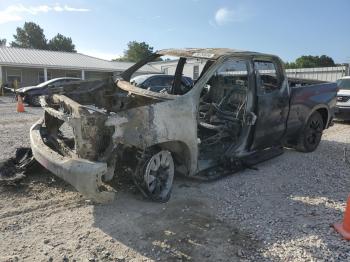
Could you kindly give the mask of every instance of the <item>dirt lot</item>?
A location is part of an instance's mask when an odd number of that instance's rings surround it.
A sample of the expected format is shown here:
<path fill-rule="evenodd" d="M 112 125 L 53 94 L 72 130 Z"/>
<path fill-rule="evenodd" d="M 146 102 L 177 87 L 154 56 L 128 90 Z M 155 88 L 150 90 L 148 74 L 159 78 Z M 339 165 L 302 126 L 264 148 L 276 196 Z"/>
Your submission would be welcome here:
<path fill-rule="evenodd" d="M 44 170 L 27 177 L 19 186 L 0 186 L 0 261 L 188 261 L 350 261 L 350 245 L 330 228 L 331 223 L 342 219 L 345 203 L 350 187 L 350 167 L 343 160 L 343 149 L 350 146 L 350 125 L 338 123 L 325 132 L 321 145 L 315 153 L 303 154 L 289 149 L 281 156 L 258 165 L 256 170 L 246 170 L 215 182 L 207 183 L 177 178 L 171 200 L 165 204 L 157 204 L 144 200 L 130 180 L 126 179 L 121 182 L 122 189 L 113 203 L 102 205 L 95 205 L 85 200 L 69 185 Z M 21 114 L 15 113 L 15 105 L 10 98 L 0 97 L 0 158 L 7 158 L 13 155 L 16 147 L 29 145 L 28 132 L 31 125 L 42 113 L 41 108 L 26 108 L 27 112 Z"/>

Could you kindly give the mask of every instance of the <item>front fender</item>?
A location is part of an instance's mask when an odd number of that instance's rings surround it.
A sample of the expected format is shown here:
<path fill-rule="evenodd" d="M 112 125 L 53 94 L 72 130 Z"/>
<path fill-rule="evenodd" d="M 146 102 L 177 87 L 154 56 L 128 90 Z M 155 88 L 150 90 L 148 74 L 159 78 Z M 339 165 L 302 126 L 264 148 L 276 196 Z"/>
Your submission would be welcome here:
<path fill-rule="evenodd" d="M 160 144 L 165 144 L 169 142 L 178 141 L 186 145 L 189 152 L 189 174 L 195 174 L 197 167 L 198 150 L 197 139 L 197 104 L 193 96 L 183 96 L 176 99 L 160 102 L 153 104 L 134 108 L 116 113 L 109 116 L 106 122 L 106 126 L 114 126 L 113 142 L 116 144 L 124 144 L 134 146 L 141 149 L 145 149 L 152 146 Z"/>

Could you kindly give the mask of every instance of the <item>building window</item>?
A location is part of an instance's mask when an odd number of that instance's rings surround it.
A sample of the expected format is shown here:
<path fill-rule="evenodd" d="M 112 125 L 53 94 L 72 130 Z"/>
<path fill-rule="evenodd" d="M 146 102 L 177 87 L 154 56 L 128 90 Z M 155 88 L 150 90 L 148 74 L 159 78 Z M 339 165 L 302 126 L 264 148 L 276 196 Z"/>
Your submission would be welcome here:
<path fill-rule="evenodd" d="M 15 81 L 17 81 L 17 88 L 22 81 L 22 71 L 18 69 L 7 69 L 6 73 L 6 78 L 7 82 L 10 87 L 15 88 L 14 83 L 15 85 Z"/>
<path fill-rule="evenodd" d="M 40 83 L 45 82 L 44 73 L 44 71 L 39 71 L 38 74 L 38 82 Z M 47 72 L 47 80 L 53 79 L 52 78 L 52 74 L 51 72 Z"/>
<path fill-rule="evenodd" d="M 193 68 L 193 79 L 195 80 L 199 78 L 199 66 L 197 65 L 196 64 Z"/>
<path fill-rule="evenodd" d="M 80 74 L 78 77 L 78 73 L 74 72 L 66 72 L 66 77 L 69 77 L 80 78 Z"/>

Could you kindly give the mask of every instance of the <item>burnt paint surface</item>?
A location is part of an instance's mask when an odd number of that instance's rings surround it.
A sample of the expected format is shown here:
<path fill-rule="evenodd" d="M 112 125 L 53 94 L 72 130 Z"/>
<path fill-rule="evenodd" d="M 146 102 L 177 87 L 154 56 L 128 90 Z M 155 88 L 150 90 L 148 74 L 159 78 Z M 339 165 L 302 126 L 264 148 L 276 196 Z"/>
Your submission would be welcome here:
<path fill-rule="evenodd" d="M 176 98 L 177 99 L 139 107 L 120 112 L 109 116 L 105 124 L 107 126 L 112 126 L 116 129 L 113 135 L 113 140 L 115 144 L 121 143 L 139 148 L 143 150 L 154 145 L 170 142 L 181 142 L 184 146 L 183 150 L 189 153 L 188 166 L 190 173 L 195 174 L 198 154 L 197 139 L 197 123 L 196 119 L 197 109 L 196 102 L 193 96 L 189 95 Z"/>

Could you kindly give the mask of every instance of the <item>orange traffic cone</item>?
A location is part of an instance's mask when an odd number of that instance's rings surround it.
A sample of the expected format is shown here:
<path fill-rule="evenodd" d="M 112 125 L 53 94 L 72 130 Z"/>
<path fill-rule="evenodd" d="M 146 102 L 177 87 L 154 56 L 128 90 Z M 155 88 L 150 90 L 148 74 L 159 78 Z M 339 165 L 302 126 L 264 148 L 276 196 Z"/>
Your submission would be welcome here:
<path fill-rule="evenodd" d="M 17 112 L 25 112 L 24 105 L 22 99 L 23 98 L 19 95 L 18 94 L 17 105 Z"/>
<path fill-rule="evenodd" d="M 343 220 L 343 222 L 338 223 L 334 223 L 333 226 L 337 232 L 341 234 L 344 239 L 349 240 L 350 240 L 350 194 L 347 201 L 347 204 Z"/>

